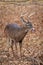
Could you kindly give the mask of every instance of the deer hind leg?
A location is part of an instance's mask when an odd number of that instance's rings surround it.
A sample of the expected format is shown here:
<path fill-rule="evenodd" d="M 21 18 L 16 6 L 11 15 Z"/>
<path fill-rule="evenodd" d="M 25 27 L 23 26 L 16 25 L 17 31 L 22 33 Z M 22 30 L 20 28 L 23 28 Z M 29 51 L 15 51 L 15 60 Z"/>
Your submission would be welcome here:
<path fill-rule="evenodd" d="M 9 48 L 11 43 L 10 38 L 7 38 L 7 42 L 6 46 L 7 44 L 7 49 L 5 50 L 9 51 Z"/>
<path fill-rule="evenodd" d="M 17 55 L 17 42 L 15 42 L 15 49 Z"/>
<path fill-rule="evenodd" d="M 11 47 L 13 55 L 13 56 L 17 56 L 17 43 L 16 42 L 12 40 Z M 14 54 L 13 46 L 15 43 L 15 48 L 16 54 Z"/>
<path fill-rule="evenodd" d="M 10 46 L 13 54 L 14 57 L 14 53 L 13 46 L 14 42 L 13 39 Z"/>

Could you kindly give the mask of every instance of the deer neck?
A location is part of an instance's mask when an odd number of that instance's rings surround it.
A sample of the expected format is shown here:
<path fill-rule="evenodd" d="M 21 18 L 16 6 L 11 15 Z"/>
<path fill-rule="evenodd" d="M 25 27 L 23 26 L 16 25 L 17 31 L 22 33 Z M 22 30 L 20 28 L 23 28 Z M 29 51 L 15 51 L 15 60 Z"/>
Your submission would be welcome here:
<path fill-rule="evenodd" d="M 22 27 L 24 31 L 25 32 L 27 33 L 29 30 L 29 28 L 25 26 Z"/>

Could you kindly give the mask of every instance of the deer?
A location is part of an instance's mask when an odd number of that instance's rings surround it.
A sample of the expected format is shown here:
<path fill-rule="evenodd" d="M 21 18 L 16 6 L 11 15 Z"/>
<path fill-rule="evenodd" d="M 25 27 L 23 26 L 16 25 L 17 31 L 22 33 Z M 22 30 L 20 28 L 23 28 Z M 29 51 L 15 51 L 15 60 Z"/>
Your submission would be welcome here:
<path fill-rule="evenodd" d="M 26 22 L 23 17 L 23 16 L 20 17 L 22 24 L 23 22 L 23 26 L 20 26 L 16 23 L 13 24 L 13 23 L 8 24 L 5 26 L 4 33 L 6 37 L 7 37 L 9 41 L 8 45 L 11 47 L 13 54 L 14 55 L 13 45 L 15 44 L 15 45 L 16 55 L 17 53 L 17 43 L 19 43 L 20 51 L 20 56 L 22 56 L 21 49 L 22 51 L 22 44 L 23 46 L 22 42 L 24 38 L 29 30 L 34 30 L 34 28 L 31 22 L 29 21 Z"/>

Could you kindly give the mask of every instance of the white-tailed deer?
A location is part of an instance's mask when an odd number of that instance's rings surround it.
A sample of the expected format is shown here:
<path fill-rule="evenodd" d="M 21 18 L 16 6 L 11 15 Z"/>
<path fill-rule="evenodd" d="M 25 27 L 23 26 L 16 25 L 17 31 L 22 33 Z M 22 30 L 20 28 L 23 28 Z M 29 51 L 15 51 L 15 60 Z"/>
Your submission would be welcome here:
<path fill-rule="evenodd" d="M 24 38 L 27 32 L 31 29 L 33 29 L 32 23 L 30 21 L 26 22 L 21 15 L 21 19 L 23 23 L 23 26 L 20 26 L 16 24 L 7 24 L 4 30 L 5 35 L 9 40 L 10 41 L 11 40 L 10 44 L 13 54 L 14 54 L 13 48 L 13 44 L 15 44 L 15 48 L 17 52 L 17 44 L 19 41 L 20 50 L 20 54 L 21 54 L 22 42 L 22 41 Z M 9 44 L 9 43 L 8 42 L 8 44 Z"/>

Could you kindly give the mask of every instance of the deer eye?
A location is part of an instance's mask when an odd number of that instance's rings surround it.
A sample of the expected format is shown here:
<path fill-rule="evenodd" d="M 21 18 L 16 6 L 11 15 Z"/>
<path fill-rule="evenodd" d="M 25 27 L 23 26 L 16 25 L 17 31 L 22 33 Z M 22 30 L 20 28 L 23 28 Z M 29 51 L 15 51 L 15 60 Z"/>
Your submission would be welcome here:
<path fill-rule="evenodd" d="M 32 26 L 32 24 L 31 23 L 27 23 L 28 26 Z"/>
<path fill-rule="evenodd" d="M 31 23 L 27 23 L 27 25 L 29 28 L 33 28 L 32 24 Z"/>

